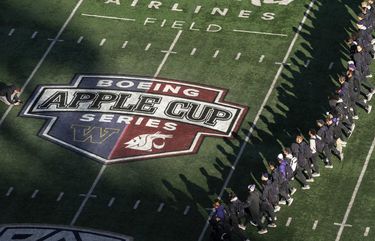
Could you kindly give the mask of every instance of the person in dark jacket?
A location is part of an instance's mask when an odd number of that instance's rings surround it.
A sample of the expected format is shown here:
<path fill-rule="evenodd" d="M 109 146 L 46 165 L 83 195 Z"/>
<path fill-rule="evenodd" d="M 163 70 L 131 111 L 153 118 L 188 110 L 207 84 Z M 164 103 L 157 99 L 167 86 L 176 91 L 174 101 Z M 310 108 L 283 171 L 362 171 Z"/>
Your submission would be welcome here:
<path fill-rule="evenodd" d="M 280 171 L 276 166 L 277 165 L 273 162 L 272 161 L 269 165 L 271 171 L 271 175 L 273 184 L 278 186 L 279 192 L 280 197 L 281 195 L 281 199 L 278 204 L 284 204 L 282 205 L 288 204 L 289 207 L 292 204 L 293 200 L 294 199 L 289 196 L 289 188 L 288 181 L 286 178 Z"/>
<path fill-rule="evenodd" d="M 0 89 L 0 100 L 4 102 L 5 104 L 10 105 L 19 105 L 22 103 L 19 98 L 18 95 L 21 91 L 20 89 L 13 85 L 9 85 L 11 86 L 6 86 Z"/>
<path fill-rule="evenodd" d="M 268 174 L 266 173 L 264 174 L 263 174 L 261 179 L 262 181 L 262 187 L 263 189 L 261 197 L 261 207 L 262 217 L 264 213 L 266 215 L 269 222 L 268 227 L 276 227 L 275 221 L 276 221 L 275 211 L 273 203 L 277 203 L 278 202 L 276 193 L 272 191 L 272 184 L 268 179 Z M 281 207 L 279 207 L 277 211 L 279 211 Z"/>
<path fill-rule="evenodd" d="M 318 129 L 316 142 L 318 151 L 324 154 L 325 158 L 325 167 L 328 168 L 332 169 L 333 168 L 332 159 L 332 155 L 331 151 L 328 146 L 327 133 L 328 129 L 323 120 L 317 120 L 316 122 L 319 129 Z"/>
<path fill-rule="evenodd" d="M 229 222 L 231 227 L 230 230 L 231 237 L 233 236 L 237 236 L 240 240 L 245 241 L 250 241 L 244 234 L 242 230 L 245 230 L 246 228 L 245 224 L 246 218 L 245 214 L 244 205 L 238 198 L 235 193 L 231 192 L 230 194 L 229 192 L 229 201 L 228 206 L 230 219 Z"/>
<path fill-rule="evenodd" d="M 258 233 L 260 234 L 264 234 L 268 232 L 261 220 L 260 204 L 261 202 L 260 197 L 260 193 L 256 188 L 254 184 L 253 185 L 249 185 L 248 188 L 249 193 L 246 202 L 246 207 L 249 212 L 251 218 L 250 223 L 258 228 Z"/>

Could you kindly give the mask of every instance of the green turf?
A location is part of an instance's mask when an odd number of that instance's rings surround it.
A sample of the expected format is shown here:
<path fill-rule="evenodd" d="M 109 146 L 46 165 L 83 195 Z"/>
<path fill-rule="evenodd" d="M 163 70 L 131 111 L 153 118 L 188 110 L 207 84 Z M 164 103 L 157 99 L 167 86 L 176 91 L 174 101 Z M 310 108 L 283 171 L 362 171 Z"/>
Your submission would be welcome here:
<path fill-rule="evenodd" d="M 94 192 L 97 197 L 89 200 L 75 225 L 122 233 L 141 241 L 197 240 L 202 230 L 208 214 L 207 208 L 220 191 L 248 131 L 279 67 L 275 63 L 283 60 L 310 0 L 295 1 L 288 6 L 270 5 L 252 6 L 249 1 L 179 1 L 185 12 L 173 12 L 168 9 L 176 1 L 164 1 L 161 10 L 147 9 L 148 1 L 141 1 L 137 7 L 130 7 L 129 1 L 122 1 L 122 5 L 106 4 L 102 1 L 89 1 L 85 0 L 61 37 L 63 41 L 56 44 L 26 89 L 22 97 L 25 101 L 38 84 L 68 84 L 76 73 L 102 73 L 153 76 L 165 54 L 159 51 L 169 49 L 179 29 L 170 28 L 173 20 L 186 21 L 172 55 L 168 59 L 159 76 L 229 89 L 225 100 L 248 106 L 249 111 L 235 139 L 205 138 L 198 154 L 112 165 L 107 167 Z M 319 0 L 310 14 L 287 62 L 293 64 L 284 69 L 239 163 L 229 186 L 243 198 L 248 184 L 252 182 L 251 173 L 257 178 L 265 168 L 263 160 L 273 160 L 284 144 L 288 146 L 300 129 L 304 134 L 327 109 L 327 96 L 335 89 L 333 79 L 344 70 L 348 50 L 341 44 L 353 27 L 352 22 L 357 3 L 347 0 L 339 2 Z M 0 223 L 41 223 L 69 225 L 84 198 L 78 195 L 88 192 L 101 167 L 99 163 L 36 136 L 45 121 L 17 116 L 20 108 L 14 107 L 0 129 L 1 174 L 0 193 L 6 193 L 9 187 L 14 187 L 13 195 L 0 197 L 3 207 Z M 294 206 L 282 209 L 278 217 L 278 228 L 261 237 L 250 227 L 246 234 L 254 240 L 334 240 L 339 228 L 332 223 L 341 222 L 374 135 L 370 128 L 374 123 L 371 115 L 366 115 L 361 111 L 356 132 L 350 140 L 345 153 L 346 157 L 343 163 L 335 161 L 335 170 L 322 170 L 322 175 L 308 192 L 297 191 Z M 20 85 L 24 83 L 50 43 L 47 39 L 54 37 L 75 6 L 76 1 L 26 1 L 3 1 L 0 5 L 1 20 L 0 31 L 0 69 L 1 81 Z M 370 211 L 373 207 L 373 164 L 371 162 L 348 222 L 354 227 L 345 229 L 342 240 L 362 240 L 365 227 L 375 227 Z M 81 13 L 130 18 L 135 18 L 135 22 L 101 19 L 82 16 Z M 238 29 L 287 34 L 287 36 L 266 36 L 232 32 Z M 209 11 L 216 6 L 230 9 L 227 17 L 211 16 Z M 220 32 L 210 33 L 203 30 L 210 24 L 218 24 L 224 29 Z M 236 17 L 241 9 L 252 10 L 249 20 Z M 276 12 L 276 20 L 265 21 L 260 18 L 266 12 Z M 147 17 L 156 18 L 159 24 L 143 25 Z M 204 5 L 200 14 L 192 14 L 196 5 Z M 29 199 L 35 189 L 41 190 L 36 199 Z M 193 21 L 200 32 L 187 29 Z M 160 214 L 156 210 L 162 201 L 166 206 Z M 187 216 L 182 215 L 187 204 L 192 208 Z M 61 202 L 55 201 L 60 192 L 66 193 Z M 288 217 L 294 218 L 290 227 L 284 227 Z M 318 229 L 311 231 L 314 220 L 319 220 Z M 116 200 L 110 209 L 106 206 L 113 196 Z M 133 204 L 141 199 L 140 207 L 133 211 Z M 163 18 L 168 20 L 164 28 L 159 26 Z M 35 30 L 39 32 L 35 39 L 29 39 Z M 98 46 L 103 37 L 107 39 L 103 47 Z M 307 59 L 312 61 L 307 69 L 303 65 Z M 81 35 L 85 39 L 79 44 L 75 43 Z M 221 50 L 216 59 L 212 57 L 216 50 Z M 12 36 L 7 36 L 11 28 L 16 29 Z M 242 55 L 238 61 L 234 59 L 239 51 Z M 152 44 L 148 51 L 144 50 L 148 42 Z M 126 48 L 121 48 L 125 40 L 129 42 Z M 264 61 L 259 63 L 260 55 L 265 55 Z M 1 104 L 0 110 L 2 115 L 6 108 Z M 335 63 L 332 69 L 328 70 L 330 62 Z M 190 55 L 193 48 L 197 49 L 195 55 Z"/>

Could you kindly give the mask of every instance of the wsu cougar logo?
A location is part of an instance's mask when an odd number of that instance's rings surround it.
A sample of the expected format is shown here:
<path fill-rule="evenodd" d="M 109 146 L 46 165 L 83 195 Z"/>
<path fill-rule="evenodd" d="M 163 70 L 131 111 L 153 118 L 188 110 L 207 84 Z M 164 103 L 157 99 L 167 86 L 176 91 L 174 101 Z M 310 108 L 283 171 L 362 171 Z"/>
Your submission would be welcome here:
<path fill-rule="evenodd" d="M 223 101 L 227 91 L 222 89 L 177 81 L 142 77 L 105 75 L 77 75 L 73 80 L 71 85 L 53 85 L 39 86 L 31 96 L 21 112 L 21 116 L 40 118 L 47 120 L 39 135 L 48 140 L 107 164 L 112 163 L 195 153 L 199 150 L 200 144 L 205 136 L 224 137 L 231 137 L 232 133 L 237 131 L 247 111 L 247 107 Z"/>
<path fill-rule="evenodd" d="M 153 134 L 144 134 L 136 137 L 129 141 L 130 142 L 124 143 L 127 145 L 126 148 L 135 149 L 135 150 L 152 151 L 152 148 L 159 149 L 160 149 L 164 148 L 165 144 L 164 140 L 161 145 L 157 145 L 154 141 L 158 140 L 156 139 L 160 139 L 165 140 L 166 138 L 170 138 L 174 137 L 172 135 L 168 135 L 160 134 L 160 132 L 157 132 Z"/>

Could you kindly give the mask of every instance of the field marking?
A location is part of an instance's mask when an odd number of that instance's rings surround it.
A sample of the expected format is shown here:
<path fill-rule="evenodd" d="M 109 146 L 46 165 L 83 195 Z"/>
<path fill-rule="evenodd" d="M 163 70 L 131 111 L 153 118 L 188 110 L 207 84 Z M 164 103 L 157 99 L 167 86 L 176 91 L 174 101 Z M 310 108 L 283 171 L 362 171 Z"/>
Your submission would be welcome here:
<path fill-rule="evenodd" d="M 115 197 L 112 197 L 109 202 L 107 206 L 110 207 L 112 206 L 115 200 Z"/>
<path fill-rule="evenodd" d="M 85 207 L 88 200 L 91 197 L 94 190 L 98 183 L 106 168 L 106 165 L 103 165 L 100 170 L 90 189 L 86 195 L 79 208 L 75 214 L 70 224 L 72 226 L 75 224 L 78 218 L 82 212 L 84 207 Z M 179 30 L 171 45 L 169 49 L 166 53 L 162 61 L 158 67 L 154 75 L 155 79 L 159 74 L 161 70 L 164 66 L 167 60 L 178 40 L 183 30 Z M 138 200 L 134 206 L 133 209 L 137 209 L 140 202 L 140 200 Z"/>
<path fill-rule="evenodd" d="M 107 166 L 105 165 L 103 165 L 100 170 L 90 189 L 86 195 L 84 199 L 79 208 L 75 214 L 70 224 L 70 226 L 73 226 L 76 222 L 86 204 L 90 197 L 91 197 L 94 190 L 102 175 Z"/>
<path fill-rule="evenodd" d="M 374 150 L 375 144 L 375 136 L 374 138 L 367 156 L 361 172 L 356 185 L 349 203 L 345 214 L 341 224 L 340 223 L 340 228 L 337 234 L 336 240 L 334 241 L 339 241 L 341 238 L 343 231 L 346 226 L 346 223 L 347 221 L 355 200 L 358 192 L 363 180 L 363 178 L 366 172 L 371 156 Z"/>
<path fill-rule="evenodd" d="M 158 212 L 160 213 L 164 207 L 165 205 L 166 204 L 162 202 L 162 204 L 161 202 L 158 208 L 157 211 Z"/>
<path fill-rule="evenodd" d="M 284 65 L 280 65 L 280 66 L 265 97 L 261 106 L 257 113 L 252 125 L 250 128 L 245 140 L 241 146 L 239 153 L 237 155 L 233 166 L 237 166 L 239 161 L 252 134 L 263 110 L 276 84 L 277 80 L 281 74 L 284 68 Z M 311 10 L 316 0 L 312 0 L 307 10 L 305 11 L 304 16 L 298 27 L 298 28 L 283 60 L 283 63 L 287 61 L 290 55 L 300 33 L 302 30 L 305 21 L 306 21 L 307 17 Z M 231 179 L 235 169 L 232 169 L 229 173 L 220 192 L 219 197 L 223 195 L 225 190 Z M 209 224 L 208 219 L 197 241 L 202 241 L 204 237 L 207 230 Z"/>
<path fill-rule="evenodd" d="M 310 62 L 310 60 L 306 60 L 308 61 L 305 61 L 304 66 L 306 68 L 309 66 Z"/>
<path fill-rule="evenodd" d="M 289 217 L 287 220 L 286 224 L 284 225 L 287 227 L 289 227 L 291 223 L 292 219 L 292 217 Z"/>
<path fill-rule="evenodd" d="M 73 17 L 84 0 L 79 0 L 69 16 L 67 20 L 66 20 L 54 39 L 54 41 L 52 41 L 47 49 L 44 53 L 42 57 L 37 64 L 30 75 L 27 79 L 23 86 L 22 85 L 21 91 L 19 95 L 22 95 L 22 93 L 41 66 L 52 49 L 58 41 L 69 23 Z M 3 115 L 0 120 L 0 128 L 3 123 L 5 119 L 8 115 L 12 109 L 14 105 L 12 105 L 8 107 L 6 111 Z"/>
<path fill-rule="evenodd" d="M 35 31 L 31 36 L 31 39 L 33 39 L 37 36 L 38 32 L 39 31 Z"/>
<path fill-rule="evenodd" d="M 63 196 L 64 196 L 64 192 L 60 192 L 59 196 L 57 197 L 56 202 L 60 202 Z"/>
<path fill-rule="evenodd" d="M 165 64 L 165 63 L 169 56 L 173 51 L 173 49 L 181 35 L 183 31 L 181 30 L 179 30 L 172 43 L 170 47 L 165 54 L 165 55 L 162 61 L 158 67 L 158 68 L 154 75 L 154 78 L 158 76 L 159 75 L 161 70 Z"/>
<path fill-rule="evenodd" d="M 34 199 L 37 195 L 39 192 L 39 191 L 37 188 L 33 193 L 31 197 L 31 199 Z"/>
<path fill-rule="evenodd" d="M 343 224 L 339 223 L 334 223 L 335 226 L 340 226 Z M 346 227 L 352 227 L 352 225 L 348 224 L 343 225 Z"/>
<path fill-rule="evenodd" d="M 243 33 L 258 34 L 263 35 L 278 36 L 286 37 L 289 35 L 277 33 L 262 32 L 254 31 L 243 30 L 235 29 L 232 31 L 237 32 Z"/>
<path fill-rule="evenodd" d="M 46 39 L 49 41 L 53 41 L 55 39 L 51 38 Z M 58 42 L 63 42 L 65 40 L 59 39 Z"/>
<path fill-rule="evenodd" d="M 14 189 L 14 187 L 10 187 L 5 195 L 8 197 L 9 196 L 10 196 Z"/>
<path fill-rule="evenodd" d="M 312 230 L 316 230 L 318 224 L 318 220 L 315 220 L 313 225 Z"/>
<path fill-rule="evenodd" d="M 240 51 L 239 54 L 238 52 L 235 58 L 235 60 L 239 60 L 241 56 L 241 55 Z"/>
<path fill-rule="evenodd" d="M 103 38 L 100 43 L 99 46 L 103 46 L 105 44 L 106 40 L 107 39 Z"/>
<path fill-rule="evenodd" d="M 80 44 L 84 38 L 83 36 L 80 36 L 77 41 L 77 44 Z"/>
<path fill-rule="evenodd" d="M 8 34 L 8 36 L 12 36 L 15 31 L 15 28 L 12 28 Z"/>
<path fill-rule="evenodd" d="M 284 65 L 291 66 L 291 63 L 279 62 L 275 62 L 276 65 Z"/>
<path fill-rule="evenodd" d="M 218 50 L 216 50 L 213 56 L 213 58 L 216 58 L 218 55 L 220 51 Z"/>
<path fill-rule="evenodd" d="M 259 58 L 259 63 L 262 63 L 265 57 L 265 55 L 261 55 L 260 60 Z"/>
<path fill-rule="evenodd" d="M 197 48 L 193 48 L 190 54 L 191 56 L 195 55 Z"/>
<path fill-rule="evenodd" d="M 141 202 L 141 200 L 137 200 L 133 207 L 133 210 L 136 210 L 139 206 Z"/>
<path fill-rule="evenodd" d="M 151 43 L 148 43 L 145 48 L 144 50 L 146 51 L 149 50 L 150 46 L 151 48 Z"/>
<path fill-rule="evenodd" d="M 366 227 L 364 234 L 364 237 L 367 237 L 370 231 L 370 227 Z"/>
<path fill-rule="evenodd" d="M 128 43 L 128 41 L 125 41 L 122 46 L 123 49 L 126 48 L 126 47 Z"/>
<path fill-rule="evenodd" d="M 83 13 L 81 14 L 82 16 L 91 17 L 99 18 L 108 19 L 116 20 L 127 21 L 135 21 L 135 19 L 125 18 L 115 17 L 109 16 L 99 15 L 87 14 Z"/>
<path fill-rule="evenodd" d="M 185 211 L 184 209 L 183 215 L 186 216 L 190 210 L 190 206 L 186 206 Z"/>
<path fill-rule="evenodd" d="M 329 65 L 328 69 L 331 70 L 334 64 L 334 62 L 331 62 Z"/>

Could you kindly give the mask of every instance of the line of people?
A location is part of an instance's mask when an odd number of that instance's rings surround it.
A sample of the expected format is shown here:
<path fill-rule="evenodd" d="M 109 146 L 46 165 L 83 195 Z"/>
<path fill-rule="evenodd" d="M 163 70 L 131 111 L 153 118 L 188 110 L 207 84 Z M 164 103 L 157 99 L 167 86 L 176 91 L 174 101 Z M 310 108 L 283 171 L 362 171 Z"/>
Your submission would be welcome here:
<path fill-rule="evenodd" d="M 233 192 L 229 193 L 228 202 L 224 204 L 220 197 L 213 202 L 213 212 L 209 221 L 211 229 L 210 237 L 212 241 L 229 241 L 236 237 L 240 240 L 249 241 L 244 232 L 248 223 L 256 227 L 260 235 L 268 232 L 268 228 L 275 228 L 277 219 L 275 213 L 281 210 L 281 205 L 291 205 L 294 200 L 292 196 L 298 190 L 290 184 L 295 178 L 301 185 L 301 190 L 310 190 L 310 185 L 320 174 L 319 163 L 321 159 L 324 163 L 326 169 L 333 169 L 333 155 L 341 162 L 344 158 L 343 149 L 346 145 L 355 128 L 354 121 L 359 119 L 357 107 L 363 108 L 367 113 L 371 113 L 372 107 L 369 103 L 375 93 L 375 87 L 369 80 L 372 76 L 369 66 L 375 57 L 375 41 L 372 35 L 375 24 L 375 7 L 374 0 L 368 0 L 361 3 L 361 12 L 358 17 L 357 27 L 358 31 L 350 36 L 347 40 L 350 52 L 350 59 L 346 73 L 338 77 L 338 87 L 329 98 L 329 104 L 330 110 L 325 114 L 326 118 L 317 120 L 316 127 L 309 130 L 307 139 L 301 134 L 296 136 L 295 141 L 291 146 L 286 148 L 277 156 L 276 160 L 269 163 L 268 173 L 263 173 L 261 177 L 261 183 L 258 187 L 254 184 L 248 185 L 248 196 L 243 202 Z"/>

